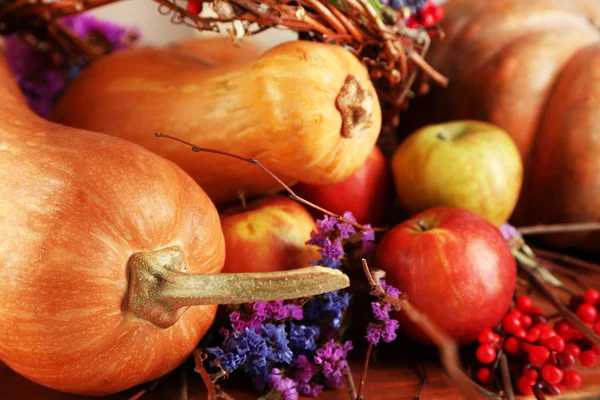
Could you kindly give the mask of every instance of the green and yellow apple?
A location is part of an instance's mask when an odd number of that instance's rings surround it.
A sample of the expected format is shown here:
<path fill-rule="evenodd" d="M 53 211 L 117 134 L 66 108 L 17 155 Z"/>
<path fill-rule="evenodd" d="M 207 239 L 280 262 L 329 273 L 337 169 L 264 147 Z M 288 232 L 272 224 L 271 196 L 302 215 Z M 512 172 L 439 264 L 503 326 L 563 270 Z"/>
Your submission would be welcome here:
<path fill-rule="evenodd" d="M 227 273 L 242 272 L 262 272 L 281 271 L 309 266 L 310 260 L 321 259 L 314 246 L 308 246 L 304 243 L 309 240 L 311 231 L 317 229 L 315 220 L 312 216 L 302 205 L 284 196 L 274 195 L 261 198 L 249 203 L 245 209 L 241 206 L 231 207 L 221 213 L 221 224 L 225 239 L 226 251 L 226 259 L 223 271 Z"/>
<path fill-rule="evenodd" d="M 492 124 L 471 120 L 463 120 L 452 122 L 426 126 L 409 135 L 396 149 L 391 164 L 396 192 L 401 208 L 410 215 L 438 206 L 453 206 L 470 210 L 482 216 L 497 226 L 507 221 L 513 212 L 519 196 L 523 179 L 523 167 L 521 158 L 513 139 L 502 129 Z"/>

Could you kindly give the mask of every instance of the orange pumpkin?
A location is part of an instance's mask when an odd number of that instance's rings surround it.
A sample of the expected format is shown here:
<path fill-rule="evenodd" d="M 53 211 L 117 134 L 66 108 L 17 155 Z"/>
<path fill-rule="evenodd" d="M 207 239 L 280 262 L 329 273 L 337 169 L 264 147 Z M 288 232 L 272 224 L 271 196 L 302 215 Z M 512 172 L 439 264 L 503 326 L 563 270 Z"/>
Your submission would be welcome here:
<path fill-rule="evenodd" d="M 101 395 L 116 392 L 159 377 L 173 369 L 188 357 L 213 321 L 218 304 L 305 296 L 298 291 L 321 292 L 347 286 L 347 277 L 323 267 L 308 273 L 306 268 L 285 278 L 284 273 L 265 275 L 218 274 L 224 263 L 224 240 L 216 208 L 202 189 L 187 175 L 172 163 L 132 143 L 117 138 L 63 126 L 42 119 L 29 110 L 4 60 L 0 58 L 0 238 L 0 360 L 25 377 L 56 390 L 89 395 Z"/>
<path fill-rule="evenodd" d="M 377 96 L 366 69 L 354 55 L 339 46 L 295 40 L 272 48 L 256 60 L 210 68 L 198 60 L 171 49 L 149 48 L 118 52 L 98 60 L 84 70 L 68 89 L 55 107 L 52 119 L 65 124 L 115 135 L 139 144 L 175 162 L 193 177 L 219 206 L 236 201 L 239 190 L 243 190 L 248 198 L 281 190 L 276 182 L 254 166 L 214 154 L 197 155 L 179 143 L 156 139 L 153 132 L 160 131 L 192 142 L 196 145 L 256 158 L 289 185 L 299 181 L 322 184 L 338 182 L 350 176 L 362 166 L 375 143 L 381 127 L 381 112 Z"/>
<path fill-rule="evenodd" d="M 515 139 L 524 160 L 526 173 L 520 202 L 513 222 L 519 224 L 580 222 L 600 220 L 600 78 L 598 72 L 600 65 L 600 3 L 596 0 L 452 0 L 445 5 L 446 17 L 441 23 L 447 37 L 432 48 L 428 58 L 433 67 L 450 78 L 447 90 L 438 90 L 421 101 L 424 110 L 411 110 L 421 118 L 426 111 L 430 116 L 419 119 L 419 124 L 462 119 L 480 119 L 499 125 Z M 563 245 L 570 246 L 580 242 L 584 236 L 570 234 L 561 240 Z"/>

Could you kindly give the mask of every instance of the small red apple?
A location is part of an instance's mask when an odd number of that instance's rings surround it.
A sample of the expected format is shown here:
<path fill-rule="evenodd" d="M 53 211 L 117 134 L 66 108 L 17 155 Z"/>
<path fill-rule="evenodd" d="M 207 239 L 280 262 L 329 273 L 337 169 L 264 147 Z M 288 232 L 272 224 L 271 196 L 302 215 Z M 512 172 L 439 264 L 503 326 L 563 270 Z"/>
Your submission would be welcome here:
<path fill-rule="evenodd" d="M 309 266 L 310 261 L 320 258 L 315 246 L 308 246 L 304 243 L 309 240 L 311 231 L 317 229 L 315 220 L 305 208 L 295 201 L 283 196 L 276 195 L 261 198 L 249 203 L 245 209 L 240 206 L 231 207 L 221 213 L 221 224 L 225 239 L 226 251 L 226 259 L 223 271 L 228 273 L 241 272 L 262 272 L 281 271 Z"/>
<path fill-rule="evenodd" d="M 448 334 L 462 344 L 475 340 L 479 332 L 486 328 L 494 328 L 501 320 L 509 308 L 516 284 L 516 263 L 507 244 L 496 227 L 479 215 L 467 210 L 450 207 L 436 207 L 418 214 L 396 226 L 385 234 L 376 251 L 375 260 L 376 266 L 387 272 L 386 281 L 399 289 L 408 296 L 409 301 L 439 324 Z M 422 332 L 400 314 L 400 321 L 408 335 L 423 342 L 430 342 Z"/>
<path fill-rule="evenodd" d="M 381 224 L 393 200 L 393 185 L 390 168 L 384 155 L 378 147 L 374 147 L 364 164 L 357 172 L 345 180 L 331 185 L 314 185 L 302 183 L 298 183 L 293 189 L 298 195 L 315 204 L 340 215 L 350 210 L 359 223 L 369 223 L 375 225 Z M 319 212 L 313 213 L 318 219 L 322 216 Z"/>

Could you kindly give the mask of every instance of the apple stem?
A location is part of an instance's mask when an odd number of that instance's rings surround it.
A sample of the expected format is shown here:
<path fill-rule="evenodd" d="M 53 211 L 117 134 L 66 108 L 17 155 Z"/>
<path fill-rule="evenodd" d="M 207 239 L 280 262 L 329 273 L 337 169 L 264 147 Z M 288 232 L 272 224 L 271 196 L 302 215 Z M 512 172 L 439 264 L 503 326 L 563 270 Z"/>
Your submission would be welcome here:
<path fill-rule="evenodd" d="M 164 249 L 137 253 L 131 256 L 129 261 L 130 275 L 128 309 L 138 317 L 146 320 L 162 328 L 167 328 L 175 324 L 188 307 L 199 305 L 238 304 L 251 302 L 293 299 L 312 296 L 349 287 L 349 278 L 339 270 L 323 267 L 309 267 L 286 271 L 263 273 L 230 273 L 226 274 L 188 273 L 183 251 L 178 245 Z"/>
<path fill-rule="evenodd" d="M 239 190 L 238 193 L 238 199 L 240 200 L 241 206 L 243 210 L 247 210 L 247 200 L 245 194 L 243 190 Z"/>
<path fill-rule="evenodd" d="M 416 222 L 418 227 L 421 232 L 424 232 L 428 230 L 428 226 L 426 225 L 424 221 L 420 220 L 416 220 L 418 221 Z"/>
<path fill-rule="evenodd" d="M 450 138 L 445 131 L 440 131 L 437 135 L 437 137 L 441 140 L 445 141 L 449 141 L 450 139 Z"/>
<path fill-rule="evenodd" d="M 155 136 L 159 138 L 164 138 L 176 141 L 191 147 L 192 151 L 197 152 L 206 152 L 226 156 L 250 163 L 256 166 L 276 181 L 288 194 L 290 198 L 298 202 L 337 219 L 339 221 L 349 224 L 362 231 L 366 231 L 370 230 L 375 231 L 384 231 L 388 228 L 368 227 L 350 220 L 323 208 L 299 196 L 287 185 L 273 173 L 263 165 L 257 159 L 244 157 L 234 154 L 219 150 L 199 147 L 191 143 L 179 138 L 156 131 Z"/>

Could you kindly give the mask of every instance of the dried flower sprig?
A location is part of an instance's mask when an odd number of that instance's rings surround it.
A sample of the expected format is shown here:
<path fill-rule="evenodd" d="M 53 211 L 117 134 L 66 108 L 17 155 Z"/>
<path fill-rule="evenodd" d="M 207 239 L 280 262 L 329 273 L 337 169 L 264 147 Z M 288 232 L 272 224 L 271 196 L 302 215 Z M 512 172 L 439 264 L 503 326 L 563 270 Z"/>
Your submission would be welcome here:
<path fill-rule="evenodd" d="M 245 304 L 228 308 L 230 329 L 222 327 L 220 333 L 225 337 L 222 345 L 206 349 L 214 358 L 210 364 L 220 370 L 211 376 L 213 381 L 239 370 L 250 376 L 257 391 L 269 390 L 262 399 L 281 398 L 285 400 L 297 399 L 298 394 L 315 397 L 325 388 L 342 388 L 344 377 L 350 373 L 346 355 L 353 348 L 350 341 L 341 342 L 345 313 L 350 304 L 351 295 L 344 291 L 333 291 L 321 295 L 289 302 L 276 301 Z M 313 231 L 307 245 L 318 247 L 322 259 L 313 263 L 336 269 L 342 268 L 349 258 L 346 249 L 365 249 L 361 242 L 370 242 L 375 238 L 371 231 L 357 231 L 352 225 L 326 215 L 323 219 L 318 221 L 319 233 Z M 345 213 L 345 219 L 355 221 L 351 213 Z"/>
<path fill-rule="evenodd" d="M 30 106 L 35 112 L 44 117 L 48 116 L 53 105 L 66 86 L 79 74 L 87 63 L 72 64 L 67 56 L 56 46 L 43 46 L 28 35 L 13 35 L 7 37 L 5 43 L 5 52 L 9 66 L 16 78 Z M 98 19 L 94 16 L 83 13 L 78 15 L 62 18 L 56 21 L 57 26 L 69 31 L 73 37 L 78 39 L 87 44 L 100 54 L 105 54 L 131 47 L 139 37 L 139 33 L 136 29 L 122 26 L 113 22 Z"/>

